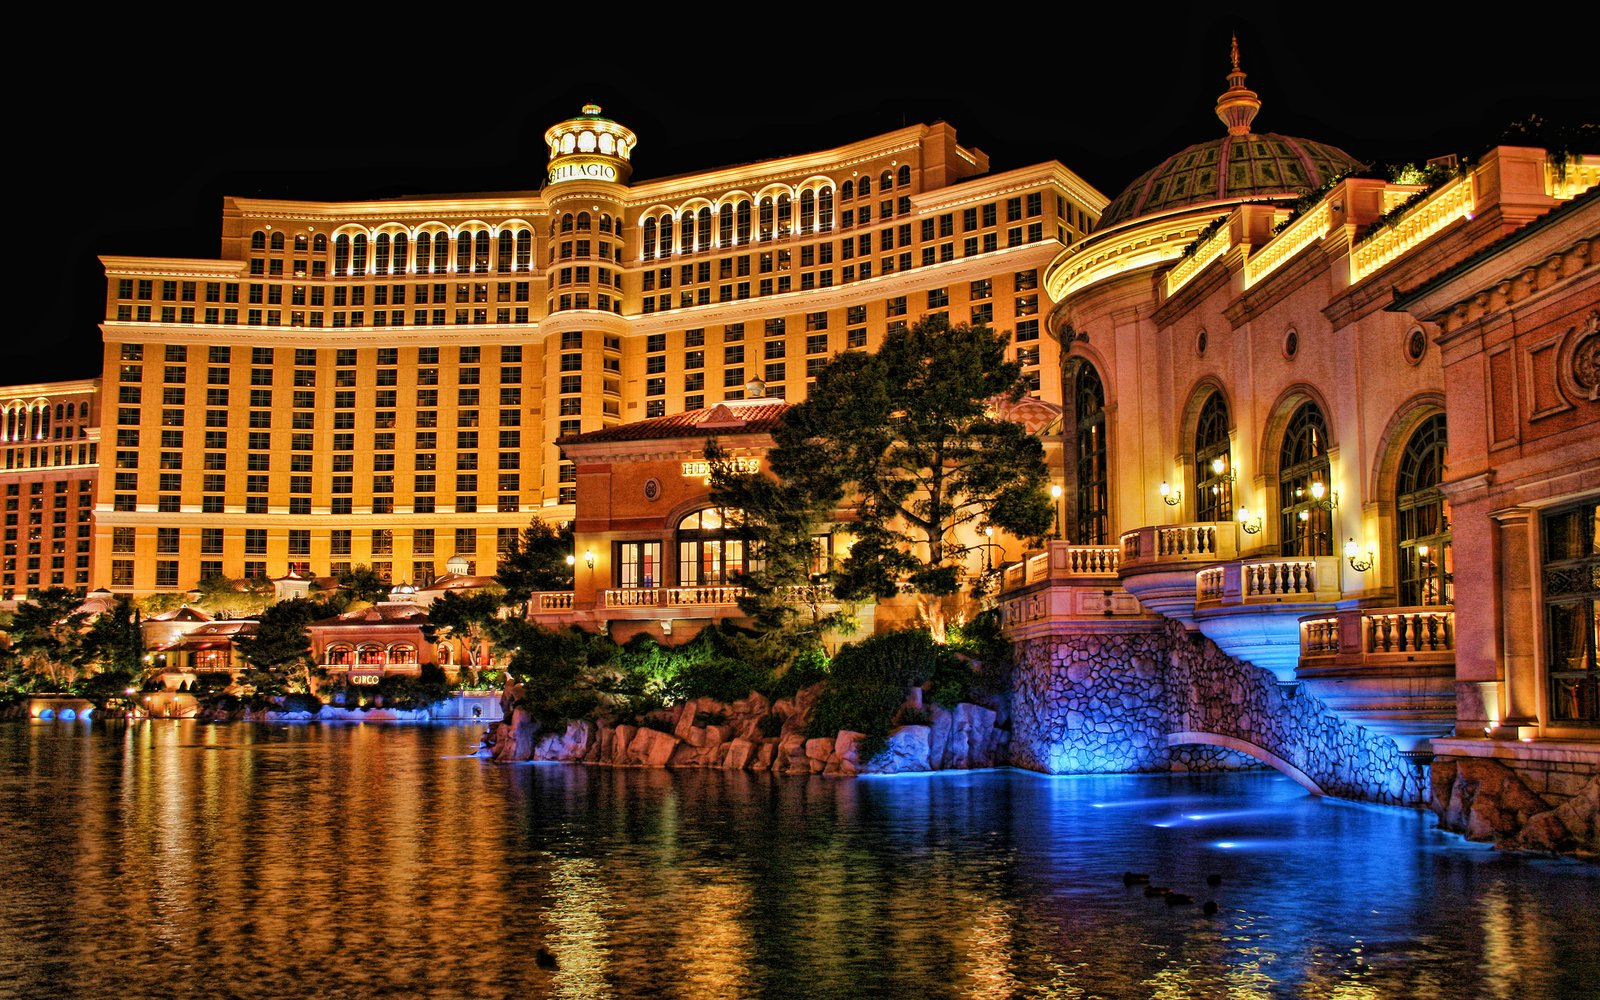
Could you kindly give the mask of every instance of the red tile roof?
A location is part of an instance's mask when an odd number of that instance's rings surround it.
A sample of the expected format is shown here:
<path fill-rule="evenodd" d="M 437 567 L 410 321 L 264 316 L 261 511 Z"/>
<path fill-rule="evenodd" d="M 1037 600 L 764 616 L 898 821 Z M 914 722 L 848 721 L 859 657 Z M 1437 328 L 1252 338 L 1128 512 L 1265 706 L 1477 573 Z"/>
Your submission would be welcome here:
<path fill-rule="evenodd" d="M 731 400 L 706 408 L 611 427 L 558 439 L 558 444 L 580 444 L 596 442 L 659 440 L 678 438 L 707 438 L 725 434 L 768 433 L 775 429 L 790 404 L 782 399 L 763 398 Z"/>

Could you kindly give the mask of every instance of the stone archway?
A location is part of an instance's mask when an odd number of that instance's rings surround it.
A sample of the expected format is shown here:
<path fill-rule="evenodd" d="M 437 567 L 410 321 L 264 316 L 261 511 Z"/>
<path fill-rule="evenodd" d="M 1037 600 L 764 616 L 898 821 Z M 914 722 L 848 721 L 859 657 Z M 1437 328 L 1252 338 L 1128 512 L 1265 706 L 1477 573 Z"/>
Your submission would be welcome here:
<path fill-rule="evenodd" d="M 1246 754 L 1283 773 L 1314 794 L 1323 795 L 1325 791 L 1306 772 L 1273 753 L 1253 743 L 1237 738 L 1212 733 L 1194 732 L 1175 732 L 1168 735 L 1166 744 L 1170 747 L 1197 744 L 1216 746 Z"/>

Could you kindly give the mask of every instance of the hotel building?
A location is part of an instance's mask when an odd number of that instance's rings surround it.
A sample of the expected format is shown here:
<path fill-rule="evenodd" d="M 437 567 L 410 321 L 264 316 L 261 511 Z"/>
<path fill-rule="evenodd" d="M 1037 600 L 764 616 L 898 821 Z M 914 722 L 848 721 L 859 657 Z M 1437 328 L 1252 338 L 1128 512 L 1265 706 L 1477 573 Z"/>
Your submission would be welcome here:
<path fill-rule="evenodd" d="M 87 592 L 93 573 L 92 516 L 95 502 L 100 424 L 98 379 L 0 387 L 0 490 L 4 506 L 4 548 L 0 563 L 0 600 L 9 602 L 54 586 Z"/>
<path fill-rule="evenodd" d="M 466 560 L 466 573 L 492 572 L 497 547 L 537 516 L 560 521 L 573 517 L 578 475 L 556 439 L 740 399 L 757 378 L 769 396 L 801 400 L 811 373 L 838 351 L 874 349 L 886 331 L 933 313 L 1013 332 L 1013 350 L 1041 403 L 1060 406 L 1059 349 L 1042 322 L 1054 306 L 1042 278 L 1049 263 L 1091 230 L 1107 199 L 1056 161 L 992 174 L 986 154 L 960 144 L 949 124 L 915 125 L 827 151 L 631 184 L 636 135 L 591 106 L 546 132 L 550 163 L 538 191 L 344 203 L 224 199 L 219 257 L 212 260 L 105 257 L 104 381 L 115 398 L 103 421 L 110 445 L 96 508 L 94 585 L 136 594 L 191 588 L 202 576 L 328 575 L 364 563 L 395 581 L 428 582 L 453 555 Z"/>

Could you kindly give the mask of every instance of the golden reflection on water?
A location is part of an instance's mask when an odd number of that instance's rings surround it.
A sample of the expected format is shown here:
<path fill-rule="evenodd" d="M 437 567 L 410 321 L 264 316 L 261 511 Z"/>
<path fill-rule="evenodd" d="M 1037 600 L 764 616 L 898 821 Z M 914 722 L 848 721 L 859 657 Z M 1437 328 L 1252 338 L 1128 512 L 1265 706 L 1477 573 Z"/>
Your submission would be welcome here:
<path fill-rule="evenodd" d="M 1004 774 L 865 781 L 539 766 L 499 767 L 455 756 L 469 741 L 465 732 L 374 726 L 212 727 L 163 721 L 104 727 L 0 729 L 0 995 L 261 996 L 851 997 L 878 996 L 1327 998 L 1559 996 L 1560 972 L 1595 958 L 1594 878 L 1578 868 L 1579 890 L 1566 900 L 1546 869 L 1406 846 L 1411 816 L 1395 827 L 1381 814 L 1284 798 L 1254 854 L 1208 848 L 1222 833 L 1152 826 L 1197 786 L 1113 780 L 1075 783 Z M 1121 884 L 1120 871 L 1142 864 L 1189 890 L 1214 866 L 1229 866 L 1217 918 L 1148 899 Z M 1092 810 L 1088 792 L 1150 798 L 1149 806 Z M 1216 825 L 1261 812 L 1216 810 Z M 554 969 L 535 959 L 541 946 L 556 957 Z M 1372 837 L 1401 840 L 1393 852 Z"/>

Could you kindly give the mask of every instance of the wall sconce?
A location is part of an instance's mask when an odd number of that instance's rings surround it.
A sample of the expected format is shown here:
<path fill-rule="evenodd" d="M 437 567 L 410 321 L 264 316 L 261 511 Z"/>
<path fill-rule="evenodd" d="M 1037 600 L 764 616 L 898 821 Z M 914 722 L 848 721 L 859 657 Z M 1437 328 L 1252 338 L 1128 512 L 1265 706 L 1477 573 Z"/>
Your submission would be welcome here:
<path fill-rule="evenodd" d="M 1049 491 L 1052 499 L 1052 504 L 1055 521 L 1055 525 L 1053 537 L 1058 539 L 1062 537 L 1061 524 L 1062 519 L 1060 501 L 1063 495 L 1063 488 L 1057 484 L 1052 484 Z"/>
<path fill-rule="evenodd" d="M 1352 536 L 1344 546 L 1344 553 L 1352 569 L 1358 572 L 1364 573 L 1370 570 L 1374 564 L 1375 554 L 1371 549 L 1367 550 L 1363 559 L 1361 549 Z"/>
<path fill-rule="evenodd" d="M 596 555 L 593 549 L 591 548 L 586 551 L 584 559 L 587 568 L 593 571 L 596 564 Z"/>
<path fill-rule="evenodd" d="M 1181 503 L 1182 497 L 1182 491 L 1173 489 L 1165 480 L 1160 485 L 1158 490 L 1165 503 L 1169 506 L 1176 506 Z"/>
<path fill-rule="evenodd" d="M 1259 533 L 1262 529 L 1262 519 L 1259 514 L 1252 518 L 1247 507 L 1240 507 L 1237 512 L 1237 518 L 1240 528 L 1247 534 L 1253 535 Z"/>
<path fill-rule="evenodd" d="M 1226 457 L 1219 454 L 1211 460 L 1211 468 L 1213 476 L 1218 485 L 1224 483 L 1231 483 L 1235 481 L 1235 477 L 1228 465 Z"/>
<path fill-rule="evenodd" d="M 565 562 L 568 567 L 575 567 L 576 559 L 575 555 L 569 553 L 565 558 Z"/>
<path fill-rule="evenodd" d="M 1326 510 L 1331 511 L 1338 507 L 1339 500 L 1337 491 L 1329 491 L 1325 484 L 1319 481 L 1315 481 L 1310 484 L 1309 491 L 1314 505 Z"/>

